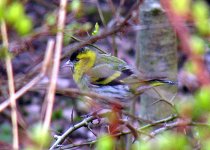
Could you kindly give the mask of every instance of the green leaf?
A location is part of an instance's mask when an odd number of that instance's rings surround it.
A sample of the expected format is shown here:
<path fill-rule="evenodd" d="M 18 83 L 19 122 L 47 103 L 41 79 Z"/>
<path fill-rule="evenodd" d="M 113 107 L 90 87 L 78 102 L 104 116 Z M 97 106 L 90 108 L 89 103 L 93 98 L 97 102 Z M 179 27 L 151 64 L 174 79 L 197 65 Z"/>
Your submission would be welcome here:
<path fill-rule="evenodd" d="M 37 123 L 39 124 L 34 125 L 30 132 L 29 131 L 29 135 L 33 141 L 37 144 L 37 147 L 47 147 L 49 146 L 52 139 L 49 133 L 49 131 L 45 130 L 44 129 L 42 124 L 41 123 Z"/>
<path fill-rule="evenodd" d="M 19 20 L 24 14 L 24 8 L 22 4 L 18 2 L 15 2 L 11 4 L 8 8 L 6 14 L 6 20 L 10 23 L 12 24 L 13 23 L 19 22 Z"/>
<path fill-rule="evenodd" d="M 96 150 L 113 150 L 114 148 L 114 139 L 109 135 L 104 135 L 100 137 L 97 143 Z"/>
<path fill-rule="evenodd" d="M 174 11 L 175 12 L 179 15 L 184 16 L 185 14 L 186 16 L 189 11 L 190 1 L 190 0 L 171 0 L 171 6 Z"/>
<path fill-rule="evenodd" d="M 78 18 L 81 14 L 81 10 L 83 9 L 83 6 L 80 0 L 72 0 L 72 1 L 68 7 L 68 11 L 69 10 L 75 13 L 77 17 L 78 15 Z"/>
<path fill-rule="evenodd" d="M 45 19 L 48 25 L 52 26 L 56 24 L 56 17 L 54 13 L 48 13 L 45 17 Z"/>
<path fill-rule="evenodd" d="M 151 144 L 150 146 L 151 143 L 143 141 L 136 141 L 132 146 L 131 150 L 151 150 Z"/>
<path fill-rule="evenodd" d="M 165 132 L 165 133 L 156 137 L 156 138 L 158 141 L 158 143 L 156 147 L 155 148 L 159 150 L 164 150 L 162 149 L 167 150 L 189 150 L 191 149 L 189 143 L 187 141 L 186 137 L 184 135 L 175 133 L 173 132 Z"/>
<path fill-rule="evenodd" d="M 210 24 L 209 17 L 209 8 L 207 4 L 203 1 L 197 1 L 193 3 L 192 10 L 192 14 L 194 18 L 195 24 L 199 31 L 203 34 L 209 34 L 210 32 L 210 27 L 209 29 Z"/>
<path fill-rule="evenodd" d="M 63 110 L 62 109 L 58 109 L 54 111 L 52 115 L 52 120 L 61 119 L 63 115 Z"/>
<path fill-rule="evenodd" d="M 204 111 L 210 111 L 210 105 L 209 96 L 210 86 L 203 86 L 195 95 L 196 100 L 195 103 L 196 101 L 196 106 L 200 108 Z"/>
<path fill-rule="evenodd" d="M 196 74 L 198 69 L 196 63 L 193 61 L 188 60 L 185 64 L 184 67 L 185 70 L 193 74 Z"/>
<path fill-rule="evenodd" d="M 24 35 L 30 32 L 32 28 L 32 23 L 31 19 L 27 16 L 23 16 L 23 17 L 19 19 L 19 20 L 15 25 L 15 27 L 17 31 L 20 35 Z"/>
<path fill-rule="evenodd" d="M 205 50 L 205 43 L 200 37 L 196 36 L 192 36 L 190 40 L 190 44 L 194 53 L 200 55 L 204 54 Z"/>
<path fill-rule="evenodd" d="M 98 35 L 99 31 L 99 26 L 97 22 L 96 23 L 94 29 L 92 32 L 92 34 L 93 36 Z"/>

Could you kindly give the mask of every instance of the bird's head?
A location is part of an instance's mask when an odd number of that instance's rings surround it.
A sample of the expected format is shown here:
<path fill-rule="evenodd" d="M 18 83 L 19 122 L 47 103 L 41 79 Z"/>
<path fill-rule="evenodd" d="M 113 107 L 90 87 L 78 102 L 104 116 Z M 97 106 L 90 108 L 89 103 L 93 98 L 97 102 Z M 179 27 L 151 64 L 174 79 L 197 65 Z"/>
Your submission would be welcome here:
<path fill-rule="evenodd" d="M 78 50 L 73 52 L 70 57 L 69 61 L 66 64 L 71 67 L 71 69 L 73 73 L 73 77 L 76 82 L 79 82 L 85 73 L 91 69 L 94 65 L 96 60 L 96 55 L 97 55 L 95 51 L 88 48 L 82 48 Z"/>

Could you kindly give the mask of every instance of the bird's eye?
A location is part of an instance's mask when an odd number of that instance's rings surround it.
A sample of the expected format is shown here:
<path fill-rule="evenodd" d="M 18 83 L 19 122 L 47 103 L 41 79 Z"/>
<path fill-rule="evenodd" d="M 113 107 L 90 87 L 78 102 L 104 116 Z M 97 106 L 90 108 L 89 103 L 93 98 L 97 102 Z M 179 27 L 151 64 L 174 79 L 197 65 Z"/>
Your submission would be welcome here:
<path fill-rule="evenodd" d="M 79 58 L 76 58 L 75 61 L 78 62 L 79 60 Z"/>

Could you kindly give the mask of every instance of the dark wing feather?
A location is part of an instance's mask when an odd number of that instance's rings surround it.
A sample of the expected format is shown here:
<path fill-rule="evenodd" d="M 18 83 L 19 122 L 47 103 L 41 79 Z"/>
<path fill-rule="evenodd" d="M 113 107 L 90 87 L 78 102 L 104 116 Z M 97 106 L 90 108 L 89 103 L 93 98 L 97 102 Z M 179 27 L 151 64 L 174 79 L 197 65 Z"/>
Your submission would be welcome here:
<path fill-rule="evenodd" d="M 94 67 L 87 73 L 90 78 L 91 84 L 98 85 L 119 85 L 124 84 L 122 80 L 128 77 L 134 73 L 129 69 L 125 67 L 120 69 L 118 68 L 113 67 L 113 65 L 105 64 L 100 64 Z"/>

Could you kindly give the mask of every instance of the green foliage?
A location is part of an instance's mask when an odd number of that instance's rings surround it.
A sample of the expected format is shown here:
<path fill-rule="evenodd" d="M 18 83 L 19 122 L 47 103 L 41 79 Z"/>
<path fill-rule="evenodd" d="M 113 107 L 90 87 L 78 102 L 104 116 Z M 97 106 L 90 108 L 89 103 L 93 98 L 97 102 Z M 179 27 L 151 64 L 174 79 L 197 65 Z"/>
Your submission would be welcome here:
<path fill-rule="evenodd" d="M 194 62 L 189 60 L 185 63 L 184 67 L 184 71 L 185 70 L 193 74 L 197 73 L 198 67 L 197 69 L 197 64 Z"/>
<path fill-rule="evenodd" d="M 190 98 L 186 100 L 179 103 L 176 103 L 176 109 L 179 115 L 180 116 L 184 118 L 191 118 L 193 114 L 194 110 L 194 103 L 193 98 Z"/>
<path fill-rule="evenodd" d="M 68 5 L 68 10 L 72 11 L 76 16 L 77 17 L 81 17 L 83 15 L 83 11 L 82 10 L 84 9 L 81 1 L 79 0 L 71 0 L 73 1 L 69 4 L 71 5 Z"/>
<path fill-rule="evenodd" d="M 150 150 L 151 148 L 151 143 L 149 142 L 140 141 L 136 141 L 132 146 L 132 150 Z"/>
<path fill-rule="evenodd" d="M 102 135 L 99 139 L 96 146 L 96 150 L 113 150 L 114 148 L 114 141 L 113 137 L 112 137 L 109 135 Z"/>
<path fill-rule="evenodd" d="M 146 141 L 136 141 L 132 148 L 132 150 L 137 150 L 135 149 L 142 150 L 176 150 L 191 150 L 191 148 L 187 139 L 185 135 L 167 131 L 157 136 L 152 140 Z"/>
<path fill-rule="evenodd" d="M 15 28 L 20 35 L 24 35 L 30 32 L 32 28 L 32 23 L 29 17 L 25 16 L 24 16 L 19 20 L 21 21 L 19 21 L 15 24 Z"/>
<path fill-rule="evenodd" d="M 91 29 L 92 26 L 91 23 L 87 22 L 83 24 L 77 22 L 73 22 L 73 23 L 67 25 L 65 30 L 67 31 L 65 32 L 72 32 L 72 33 L 79 30 L 81 31 L 85 31 L 85 32 Z"/>
<path fill-rule="evenodd" d="M 49 13 L 45 15 L 45 19 L 47 24 L 50 26 L 52 26 L 56 24 L 56 17 L 54 13 Z"/>
<path fill-rule="evenodd" d="M 7 23 L 8 23 L 19 33 L 17 34 L 23 35 L 28 34 L 31 30 L 33 25 L 31 20 L 25 13 L 24 7 L 21 2 L 16 1 L 11 3 L 8 3 L 8 5 L 6 0 L 2 0 L 0 3 L 0 18 L 5 19 Z"/>
<path fill-rule="evenodd" d="M 70 7 L 71 5 L 70 9 L 71 7 L 71 11 L 78 12 L 80 9 L 82 4 L 81 4 L 80 0 L 74 0 L 72 1 Z"/>
<path fill-rule="evenodd" d="M 210 133 L 208 132 L 210 129 L 209 127 L 203 126 L 198 126 L 194 128 L 193 132 L 196 139 L 197 140 L 200 142 L 200 146 L 201 148 L 199 149 L 204 150 L 209 150 L 210 148 Z"/>
<path fill-rule="evenodd" d="M 202 117 L 203 118 L 207 117 L 208 116 L 210 112 L 210 108 L 209 97 L 210 86 L 204 86 L 194 94 L 194 97 L 192 97 L 186 101 L 176 105 L 177 107 L 178 113 L 179 111 L 180 116 L 184 117 L 191 118 L 194 120 L 197 120 Z"/>
<path fill-rule="evenodd" d="M 192 49 L 195 54 L 199 55 L 203 55 L 205 51 L 205 43 L 200 37 L 196 36 L 192 36 L 190 40 L 190 44 Z"/>
<path fill-rule="evenodd" d="M 162 149 L 167 150 L 191 150 L 191 149 L 188 142 L 186 138 L 183 134 L 180 134 L 172 132 L 165 132 L 164 134 L 157 136 L 157 149 L 160 150 L 164 150 Z"/>
<path fill-rule="evenodd" d="M 99 24 L 96 22 L 94 29 L 92 32 L 92 34 L 93 36 L 98 35 L 99 31 Z"/>
<path fill-rule="evenodd" d="M 72 36 L 76 33 L 85 32 L 89 31 L 92 27 L 91 23 L 87 22 L 83 24 L 77 22 L 73 22 L 70 24 L 66 25 L 65 30 L 64 39 L 64 43 L 65 45 L 69 44 L 69 43 L 71 40 Z"/>
<path fill-rule="evenodd" d="M 49 133 L 49 131 L 45 130 L 44 129 L 42 124 L 36 124 L 36 126 L 35 124 L 29 133 L 29 135 L 33 141 L 37 144 L 37 147 L 49 147 L 50 143 L 52 139 Z"/>
<path fill-rule="evenodd" d="M 174 11 L 175 12 L 180 15 L 183 16 L 184 16 L 189 12 L 190 0 L 171 0 L 171 6 Z"/>
<path fill-rule="evenodd" d="M 193 3 L 192 12 L 196 26 L 199 32 L 201 32 L 203 34 L 210 34 L 210 30 L 209 26 L 210 28 L 209 13 L 209 8 L 207 4 L 203 1 L 197 1 Z"/>
<path fill-rule="evenodd" d="M 195 98 L 196 103 L 197 107 L 198 107 L 204 111 L 210 111 L 210 103 L 209 98 L 210 98 L 209 94 L 210 90 L 210 86 L 204 86 L 196 93 Z"/>
<path fill-rule="evenodd" d="M 63 114 L 63 110 L 62 109 L 58 109 L 54 111 L 53 110 L 52 119 L 53 120 L 54 120 L 62 118 Z"/>
<path fill-rule="evenodd" d="M 11 126 L 7 123 L 4 123 L 0 125 L 0 141 L 4 141 L 10 143 L 12 140 L 12 130 Z"/>
<path fill-rule="evenodd" d="M 16 2 L 12 3 L 12 4 L 8 6 L 6 15 L 6 19 L 9 23 L 13 24 L 19 21 L 19 17 L 20 19 L 24 14 L 24 8 L 22 4 L 18 2 Z"/>

